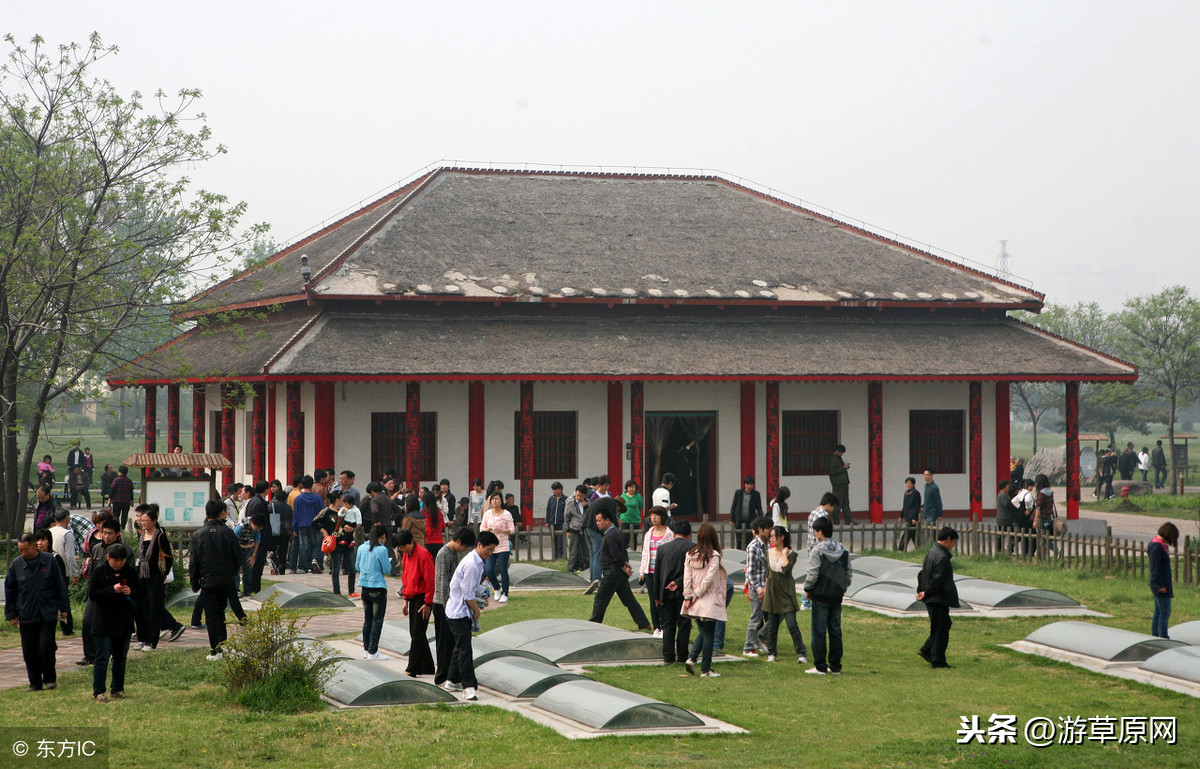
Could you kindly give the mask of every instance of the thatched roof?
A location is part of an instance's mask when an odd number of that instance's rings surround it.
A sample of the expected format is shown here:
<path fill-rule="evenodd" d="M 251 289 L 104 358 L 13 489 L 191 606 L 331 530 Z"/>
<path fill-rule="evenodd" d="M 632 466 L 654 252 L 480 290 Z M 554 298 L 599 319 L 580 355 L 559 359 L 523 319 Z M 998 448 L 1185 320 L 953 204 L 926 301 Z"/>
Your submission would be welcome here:
<path fill-rule="evenodd" d="M 448 168 L 434 171 L 284 251 L 260 268 L 226 281 L 205 295 L 200 305 L 233 306 L 282 300 L 358 297 L 397 300 L 476 298 L 536 301 L 548 299 L 808 304 L 898 304 L 1040 308 L 1043 295 L 714 176 L 664 176 L 494 171 Z M 314 277 L 308 285 L 301 279 L 300 256 L 307 256 Z"/>
<path fill-rule="evenodd" d="M 255 321 L 241 321 L 210 331 L 208 337 L 183 336 L 167 349 L 139 361 L 124 381 L 164 381 L 190 378 L 170 369 L 170 361 L 199 358 L 207 361 L 226 339 L 257 339 L 254 349 L 225 357 L 224 377 L 250 379 L 273 377 L 289 379 L 377 377 L 455 379 L 502 378 L 636 378 L 885 379 L 973 379 L 1131 381 L 1137 376 L 1133 367 L 1013 320 L 1001 318 L 895 320 L 871 316 L 848 319 L 721 315 L 710 317 L 579 316 L 411 314 L 329 313 L 294 317 L 289 328 L 277 322 L 265 333 L 256 335 Z"/>

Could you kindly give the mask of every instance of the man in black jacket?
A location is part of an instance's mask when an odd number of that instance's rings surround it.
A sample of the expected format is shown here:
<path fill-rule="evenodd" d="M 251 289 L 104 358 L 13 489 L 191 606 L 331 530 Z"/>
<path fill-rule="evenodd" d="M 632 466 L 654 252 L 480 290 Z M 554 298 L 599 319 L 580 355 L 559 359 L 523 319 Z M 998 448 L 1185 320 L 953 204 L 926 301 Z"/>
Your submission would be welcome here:
<path fill-rule="evenodd" d="M 241 559 L 237 537 L 224 522 L 228 510 L 222 501 L 210 500 L 206 505 L 206 519 L 204 525 L 193 534 L 191 542 L 189 572 L 191 591 L 200 593 L 198 604 L 203 607 L 210 645 L 209 661 L 218 661 L 222 658 L 220 645 L 227 638 L 224 612 Z"/>
<path fill-rule="evenodd" d="M 761 495 L 755 488 L 755 480 L 753 476 L 746 475 L 743 480 L 743 487 L 735 491 L 730 511 L 730 518 L 734 528 L 736 545 L 737 549 L 744 549 L 751 535 L 749 529 L 751 523 L 763 515 Z"/>
<path fill-rule="evenodd" d="M 594 514 L 596 527 L 602 534 L 602 543 L 600 555 L 601 569 L 601 581 L 595 595 L 591 622 L 602 623 L 608 605 L 615 593 L 630 613 L 639 630 L 652 630 L 649 619 L 633 594 L 629 582 L 632 570 L 629 564 L 625 538 L 616 524 L 617 515 L 616 502 L 610 497 L 601 497 L 590 504 L 589 515 Z"/>
<path fill-rule="evenodd" d="M 56 563 L 51 553 L 39 552 L 34 534 L 24 533 L 18 539 L 18 555 L 9 565 L 5 581 L 5 619 L 19 629 L 23 655 L 31 691 L 56 688 L 56 662 L 55 619 L 66 622 L 69 601 L 65 573 Z"/>
<path fill-rule="evenodd" d="M 848 471 L 851 465 L 843 460 L 846 449 L 844 445 L 838 444 L 829 461 L 829 476 L 833 494 L 838 498 L 838 504 L 831 516 L 832 523 L 842 522 L 848 524 L 853 524 L 849 502 L 849 481 Z"/>
<path fill-rule="evenodd" d="M 692 545 L 690 541 L 691 527 L 687 520 L 675 520 L 670 525 L 674 538 L 658 548 L 655 567 L 656 581 L 656 594 L 650 599 L 658 601 L 662 608 L 663 638 L 663 658 L 665 663 L 683 662 L 688 658 L 691 628 L 691 619 L 681 615 L 683 599 L 683 579 L 685 558 Z"/>
<path fill-rule="evenodd" d="M 950 668 L 945 656 L 951 624 L 949 610 L 960 606 L 951 561 L 952 551 L 958 540 L 958 533 L 952 527 L 942 527 L 937 534 L 937 540 L 927 553 L 922 569 L 918 576 L 917 600 L 925 603 L 930 620 L 930 635 L 917 653 L 935 668 Z"/>

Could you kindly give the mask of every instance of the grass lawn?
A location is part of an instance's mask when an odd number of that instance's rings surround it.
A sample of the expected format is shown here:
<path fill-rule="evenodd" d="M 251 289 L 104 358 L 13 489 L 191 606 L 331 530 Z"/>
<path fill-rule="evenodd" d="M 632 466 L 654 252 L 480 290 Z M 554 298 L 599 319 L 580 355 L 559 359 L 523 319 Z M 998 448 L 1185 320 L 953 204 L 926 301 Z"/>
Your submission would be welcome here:
<path fill-rule="evenodd" d="M 839 678 L 807 676 L 786 654 L 774 665 L 760 660 L 719 665 L 720 680 L 681 676 L 681 667 L 630 666 L 592 669 L 595 679 L 714 716 L 748 729 L 750 734 L 731 736 L 631 737 L 570 741 L 517 715 L 487 707 L 417 706 L 258 717 L 230 703 L 203 651 L 169 651 L 132 661 L 127 688 L 131 699 L 100 706 L 90 700 L 90 675 L 71 672 L 60 677 L 60 689 L 35 695 L 16 688 L 0 692 L 0 709 L 8 726 L 94 724 L 110 726 L 113 766 L 237 767 L 267 761 L 295 767 L 349 765 L 553 767 L 591 765 L 599 759 L 609 766 L 1079 766 L 1195 766 L 1200 740 L 1200 699 L 1012 652 L 998 645 L 1022 638 L 1051 619 L 955 619 L 949 653 L 954 670 L 933 671 L 914 654 L 928 630 L 925 620 L 901 620 L 847 608 L 842 616 L 846 645 L 845 674 Z M 1134 746 L 1094 743 L 1033 749 L 1019 736 L 1017 745 L 956 745 L 960 716 L 979 715 L 984 724 L 992 713 L 1017 715 L 1020 724 L 1035 716 L 1176 716 L 1179 743 Z M 957 559 L 959 570 L 976 576 L 1062 590 L 1094 609 L 1114 615 L 1100 623 L 1146 632 L 1152 603 L 1141 579 L 979 559 Z M 508 607 L 483 614 L 483 628 L 546 616 L 587 617 L 592 600 L 573 592 L 516 593 Z M 728 649 L 739 650 L 748 612 L 744 597 L 735 596 L 727 638 Z M 1174 622 L 1200 618 L 1191 589 L 1176 599 Z M 631 628 L 627 612 L 615 601 L 608 614 L 607 624 Z M 808 614 L 801 614 L 806 643 Z"/>
<path fill-rule="evenodd" d="M 1117 512 L 1155 517 L 1167 516 L 1195 520 L 1200 512 L 1200 494 L 1171 495 L 1160 490 L 1153 495 L 1135 496 L 1129 497 L 1128 501 L 1141 510 L 1119 509 L 1119 505 L 1126 500 L 1118 498 L 1111 500 L 1091 501 L 1081 500 L 1081 508 L 1101 512 Z M 1085 489 L 1084 497 L 1088 496 Z M 1114 481 L 1114 488 L 1118 482 Z"/>

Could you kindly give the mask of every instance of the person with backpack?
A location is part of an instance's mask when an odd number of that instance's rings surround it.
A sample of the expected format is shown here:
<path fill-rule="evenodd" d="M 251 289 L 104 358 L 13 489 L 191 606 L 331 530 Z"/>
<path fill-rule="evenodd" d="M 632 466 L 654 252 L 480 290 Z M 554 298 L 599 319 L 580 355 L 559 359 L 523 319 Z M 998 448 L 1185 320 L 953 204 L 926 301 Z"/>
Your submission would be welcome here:
<path fill-rule="evenodd" d="M 814 667 L 806 670 L 806 674 L 823 675 L 829 673 L 839 676 L 842 670 L 843 645 L 840 619 L 842 599 L 851 582 L 849 551 L 832 537 L 832 525 L 827 517 L 814 520 L 812 531 L 818 541 L 809 553 L 807 570 L 803 588 L 806 596 L 812 601 L 812 647 Z"/>

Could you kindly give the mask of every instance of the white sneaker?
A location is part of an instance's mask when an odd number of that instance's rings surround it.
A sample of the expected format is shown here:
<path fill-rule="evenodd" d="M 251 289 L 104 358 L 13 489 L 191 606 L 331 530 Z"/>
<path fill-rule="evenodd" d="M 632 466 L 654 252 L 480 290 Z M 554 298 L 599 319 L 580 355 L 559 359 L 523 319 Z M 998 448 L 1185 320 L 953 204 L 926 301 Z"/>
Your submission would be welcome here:
<path fill-rule="evenodd" d="M 769 662 L 775 662 L 776 660 L 776 655 L 770 654 L 772 655 L 768 655 L 767 660 Z"/>
<path fill-rule="evenodd" d="M 759 656 L 758 652 L 754 650 L 750 650 L 746 651 L 743 651 L 742 656 L 746 657 L 755 658 Z"/>
<path fill-rule="evenodd" d="M 442 686 L 442 688 L 449 692 L 462 692 L 463 688 L 461 684 L 452 682 L 447 680 Z"/>
<path fill-rule="evenodd" d="M 369 659 L 377 661 L 383 661 L 389 659 L 388 656 L 378 652 L 370 655 Z"/>
<path fill-rule="evenodd" d="M 815 675 L 826 675 L 826 672 L 818 669 L 814 667 L 806 670 L 805 673 Z"/>
<path fill-rule="evenodd" d="M 695 661 L 689 658 L 685 662 L 685 668 L 688 674 L 695 674 Z"/>
<path fill-rule="evenodd" d="M 799 655 L 797 662 L 799 664 L 804 664 L 808 661 L 806 656 L 804 655 Z"/>
<path fill-rule="evenodd" d="M 700 677 L 707 677 L 711 678 L 720 677 L 720 674 L 714 671 L 710 671 L 706 672 L 701 672 Z"/>
<path fill-rule="evenodd" d="M 206 656 L 206 660 L 211 662 L 222 661 L 223 659 L 223 655 L 220 651 Z"/>
<path fill-rule="evenodd" d="M 508 594 L 501 594 L 498 599 L 498 603 L 503 604 L 508 603 Z"/>
<path fill-rule="evenodd" d="M 464 700 L 471 701 L 477 701 L 477 695 L 476 688 L 472 687 L 466 687 L 463 691 Z"/>
<path fill-rule="evenodd" d="M 364 651 L 362 658 L 365 660 L 369 660 L 372 659 L 372 655 L 370 652 Z"/>
<path fill-rule="evenodd" d="M 130 649 L 133 651 L 140 651 L 147 646 L 142 642 L 138 642 Z"/>
<path fill-rule="evenodd" d="M 663 632 L 661 628 L 656 628 L 652 634 L 654 638 L 663 638 Z"/>
<path fill-rule="evenodd" d="M 145 652 L 152 652 L 157 651 L 155 647 L 148 645 L 143 645 L 138 651 Z"/>

